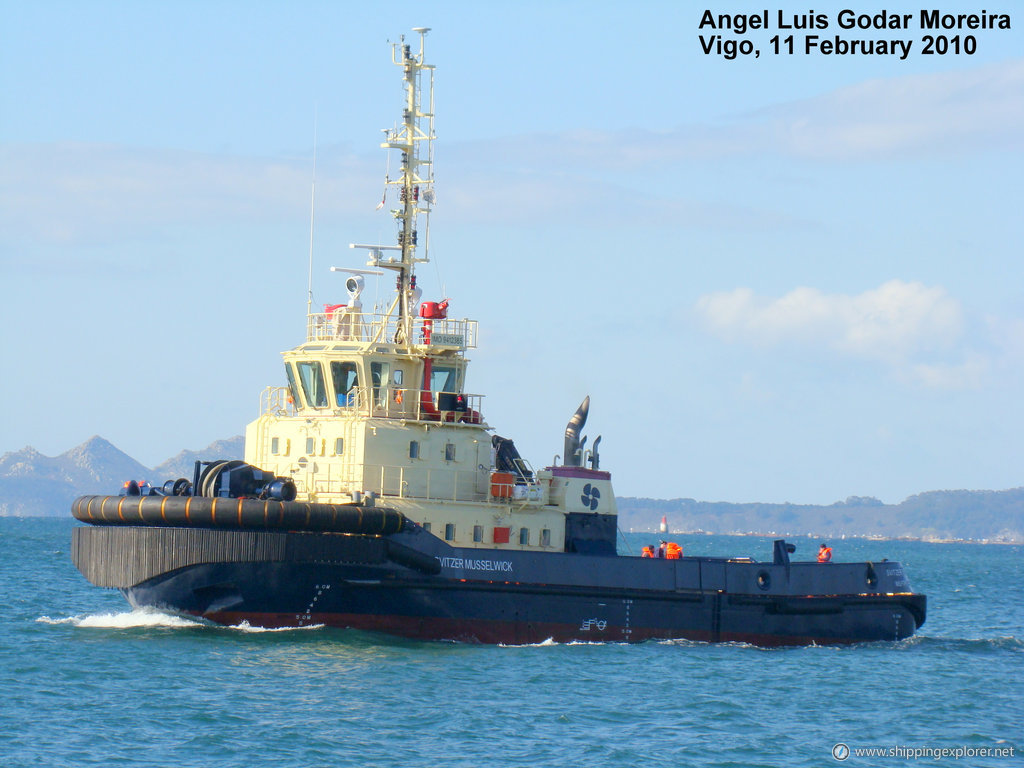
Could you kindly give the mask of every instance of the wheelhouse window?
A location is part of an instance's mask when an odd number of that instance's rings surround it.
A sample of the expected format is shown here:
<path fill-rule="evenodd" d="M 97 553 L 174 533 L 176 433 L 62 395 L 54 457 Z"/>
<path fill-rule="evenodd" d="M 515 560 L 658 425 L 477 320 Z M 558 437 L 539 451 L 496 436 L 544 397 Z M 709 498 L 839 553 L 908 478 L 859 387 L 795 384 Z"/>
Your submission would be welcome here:
<path fill-rule="evenodd" d="M 301 407 L 301 401 L 299 397 L 299 392 L 293 368 L 291 364 L 285 362 L 285 368 L 290 398 L 296 408 Z"/>
<path fill-rule="evenodd" d="M 347 407 L 355 405 L 358 383 L 358 376 L 356 363 L 348 361 L 343 362 L 333 361 L 331 365 L 332 381 L 338 406 Z"/>
<path fill-rule="evenodd" d="M 430 387 L 433 392 L 457 392 L 457 368 L 448 366 L 436 366 L 431 369 Z"/>
<path fill-rule="evenodd" d="M 321 363 L 314 361 L 300 361 L 297 365 L 300 380 L 307 405 L 316 408 L 323 408 L 328 406 L 328 400 Z"/>
<path fill-rule="evenodd" d="M 377 406 L 382 407 L 387 404 L 387 390 L 389 378 L 389 364 L 385 362 L 371 362 L 371 376 L 373 391 L 373 401 Z"/>

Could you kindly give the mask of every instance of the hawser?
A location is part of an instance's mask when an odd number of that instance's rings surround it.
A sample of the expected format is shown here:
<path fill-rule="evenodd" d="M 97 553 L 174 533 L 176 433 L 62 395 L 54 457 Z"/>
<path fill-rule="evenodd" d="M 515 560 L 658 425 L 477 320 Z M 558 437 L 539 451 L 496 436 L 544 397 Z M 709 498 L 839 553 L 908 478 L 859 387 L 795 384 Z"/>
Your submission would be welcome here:
<path fill-rule="evenodd" d="M 434 68 L 424 60 L 425 29 L 420 27 L 418 52 L 403 39 L 392 47 L 392 61 L 401 68 L 406 95 L 401 118 L 380 146 L 398 155 L 399 175 L 385 179 L 398 232 L 396 245 L 352 245 L 368 254 L 365 267 L 345 271 L 346 302 L 307 308 L 306 340 L 283 354 L 286 385 L 265 390 L 259 417 L 246 428 L 244 460 L 196 463 L 194 474 L 153 488 L 130 482 L 119 496 L 83 496 L 73 503 L 73 515 L 87 524 L 73 530 L 72 560 L 93 584 L 120 589 L 133 606 L 153 606 L 228 624 L 290 627 L 323 624 L 425 639 L 494 643 L 588 640 L 620 641 L 679 638 L 769 645 L 897 640 L 911 636 L 925 620 L 926 596 L 914 593 L 898 562 L 820 564 L 793 560 L 794 545 L 776 540 L 769 560 L 705 557 L 647 558 L 617 554 L 617 509 L 609 472 L 600 467 L 599 438 L 588 448 L 582 434 L 591 406 L 586 397 L 566 426 L 562 462 L 536 470 L 486 422 L 479 394 L 466 391 L 467 350 L 477 347 L 477 322 L 449 317 L 450 300 L 422 301 L 414 268 L 427 260 L 429 214 L 433 208 Z M 396 293 L 379 311 L 364 311 L 360 297 L 366 276 L 391 273 Z"/>

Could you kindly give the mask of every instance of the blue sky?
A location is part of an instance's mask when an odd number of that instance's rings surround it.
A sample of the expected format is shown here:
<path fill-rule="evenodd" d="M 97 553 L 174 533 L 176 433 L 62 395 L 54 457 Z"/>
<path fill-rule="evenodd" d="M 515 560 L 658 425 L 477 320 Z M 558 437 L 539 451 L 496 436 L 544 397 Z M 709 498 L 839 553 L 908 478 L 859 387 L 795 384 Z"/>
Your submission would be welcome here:
<path fill-rule="evenodd" d="M 279 352 L 299 342 L 304 329 L 314 129 L 318 138 L 314 297 L 319 305 L 345 294 L 330 266 L 357 266 L 347 243 L 393 239 L 391 217 L 377 211 L 387 158 L 377 144 L 400 110 L 403 89 L 387 41 L 426 25 L 428 60 L 437 65 L 437 205 L 431 224 L 432 262 L 419 270 L 426 299 L 450 296 L 453 315 L 481 321 L 481 345 L 473 354 L 468 389 L 485 395 L 485 417 L 538 467 L 560 452 L 565 423 L 586 393 L 593 399 L 587 434 L 603 434 L 602 458 L 621 495 L 822 503 L 864 494 L 895 502 L 919 491 L 952 488 L 998 489 L 1022 485 L 1020 437 L 1024 432 L 1024 227 L 1020 211 L 1024 173 L 1024 5 L 986 7 L 1013 15 L 1011 30 L 976 30 L 977 52 L 970 56 L 764 56 L 731 61 L 701 53 L 698 25 L 703 7 L 681 3 L 454 3 L 3 2 L 0 29 L 0 274 L 4 283 L 1 453 L 30 445 L 53 456 L 98 433 L 147 465 L 241 432 L 256 415 L 262 388 L 283 383 Z M 715 13 L 757 12 L 764 4 L 733 2 L 712 7 Z M 770 9 L 805 14 L 807 6 L 783 2 Z M 893 2 L 887 8 L 917 13 L 921 6 Z M 767 49 L 767 32 L 749 37 Z"/>

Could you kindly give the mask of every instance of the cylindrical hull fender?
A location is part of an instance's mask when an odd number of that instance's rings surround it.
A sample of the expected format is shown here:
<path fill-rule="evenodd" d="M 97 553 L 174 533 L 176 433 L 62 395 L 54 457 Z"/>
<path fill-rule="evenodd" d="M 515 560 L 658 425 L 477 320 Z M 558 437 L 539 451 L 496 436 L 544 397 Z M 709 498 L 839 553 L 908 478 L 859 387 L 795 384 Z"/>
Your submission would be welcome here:
<path fill-rule="evenodd" d="M 154 496 L 81 496 L 72 503 L 72 514 L 80 521 L 96 525 L 134 525 L 269 530 L 327 531 L 376 535 L 388 535 L 403 531 L 407 519 L 397 510 L 384 507 L 261 500 L 247 498 Z"/>

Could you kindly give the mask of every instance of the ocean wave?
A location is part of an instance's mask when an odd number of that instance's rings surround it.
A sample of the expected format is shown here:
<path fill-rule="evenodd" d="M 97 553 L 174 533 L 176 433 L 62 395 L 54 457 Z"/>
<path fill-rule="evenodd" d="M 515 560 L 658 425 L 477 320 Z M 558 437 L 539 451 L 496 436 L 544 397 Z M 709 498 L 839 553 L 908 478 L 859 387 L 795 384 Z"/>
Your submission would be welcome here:
<path fill-rule="evenodd" d="M 244 620 L 236 625 L 229 625 L 224 629 L 239 631 L 245 633 L 291 632 L 298 631 L 317 630 L 325 628 L 326 624 L 315 624 L 293 627 L 283 627 L 269 628 L 250 625 L 247 620 Z"/>
<path fill-rule="evenodd" d="M 497 643 L 498 647 L 507 648 L 541 647 L 549 647 L 561 645 L 552 638 L 550 637 L 538 643 Z"/>
<path fill-rule="evenodd" d="M 35 619 L 39 623 L 58 625 L 69 625 L 82 628 L 117 629 L 148 628 L 191 628 L 209 626 L 204 622 L 148 608 L 141 608 L 126 612 L 82 615 L 55 619 L 45 615 Z"/>
<path fill-rule="evenodd" d="M 894 644 L 902 648 L 912 648 L 962 651 L 975 653 L 997 651 L 1008 651 L 1024 653 L 1024 640 L 1010 635 L 987 638 L 969 638 L 939 637 L 916 635 Z"/>

